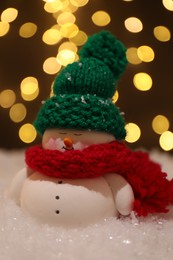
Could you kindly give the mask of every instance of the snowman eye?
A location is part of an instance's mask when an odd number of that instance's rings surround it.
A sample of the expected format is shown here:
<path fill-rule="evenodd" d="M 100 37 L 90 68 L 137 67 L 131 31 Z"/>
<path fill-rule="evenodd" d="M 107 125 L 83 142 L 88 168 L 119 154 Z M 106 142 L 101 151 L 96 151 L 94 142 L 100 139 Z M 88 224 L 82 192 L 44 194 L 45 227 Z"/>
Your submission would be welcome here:
<path fill-rule="evenodd" d="M 81 136 L 83 134 L 79 133 L 74 133 L 75 136 Z"/>
<path fill-rule="evenodd" d="M 68 133 L 63 132 L 59 132 L 59 134 L 63 134 L 64 135 Z"/>

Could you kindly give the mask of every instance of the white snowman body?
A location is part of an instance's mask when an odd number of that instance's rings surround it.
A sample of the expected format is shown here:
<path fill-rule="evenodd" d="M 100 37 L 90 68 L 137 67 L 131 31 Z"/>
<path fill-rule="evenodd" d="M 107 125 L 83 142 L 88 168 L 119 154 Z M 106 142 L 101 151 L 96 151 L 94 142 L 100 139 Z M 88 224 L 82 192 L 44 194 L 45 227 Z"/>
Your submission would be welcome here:
<path fill-rule="evenodd" d="M 16 200 L 23 210 L 30 213 L 30 214 L 41 222 L 53 225 L 57 225 L 65 227 L 75 227 L 88 225 L 110 217 L 118 217 L 119 214 L 128 215 L 132 210 L 134 198 L 133 191 L 131 187 L 123 177 L 115 173 L 106 174 L 102 177 L 82 179 L 62 179 L 47 176 L 33 171 L 30 172 L 26 169 L 22 169 L 14 178 L 9 188 L 8 192 L 9 196 Z M 114 137 L 106 133 L 102 133 L 83 131 L 78 132 L 74 130 L 60 129 L 61 130 L 51 129 L 45 132 L 42 143 L 44 149 L 51 144 L 50 140 L 63 140 L 67 135 L 70 140 L 73 140 L 73 148 L 76 143 L 82 143 L 85 148 L 87 145 L 110 142 L 114 140 Z M 68 146 L 64 148 L 70 149 Z"/>

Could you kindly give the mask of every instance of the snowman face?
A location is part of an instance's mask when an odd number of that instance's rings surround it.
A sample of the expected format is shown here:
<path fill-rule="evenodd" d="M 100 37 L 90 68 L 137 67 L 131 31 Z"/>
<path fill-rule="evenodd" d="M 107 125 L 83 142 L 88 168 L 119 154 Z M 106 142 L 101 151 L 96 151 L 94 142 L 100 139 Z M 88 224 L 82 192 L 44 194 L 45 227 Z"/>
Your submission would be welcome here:
<path fill-rule="evenodd" d="M 80 130 L 64 129 L 60 128 L 62 129 L 50 129 L 46 130 L 43 136 L 42 143 L 43 148 L 45 149 L 60 150 L 62 151 L 74 149 L 75 150 L 82 150 L 86 147 L 90 145 L 95 144 L 108 143 L 115 140 L 114 136 L 110 134 L 102 132 L 91 131 L 85 130 Z"/>

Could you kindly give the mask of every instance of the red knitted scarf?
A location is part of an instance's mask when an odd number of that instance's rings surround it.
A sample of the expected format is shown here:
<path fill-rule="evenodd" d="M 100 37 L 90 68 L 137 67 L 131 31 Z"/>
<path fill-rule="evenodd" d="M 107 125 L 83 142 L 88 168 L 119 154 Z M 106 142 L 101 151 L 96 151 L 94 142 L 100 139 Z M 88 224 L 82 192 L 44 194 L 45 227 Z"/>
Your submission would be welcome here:
<path fill-rule="evenodd" d="M 133 189 L 135 197 L 134 210 L 140 216 L 145 216 L 150 213 L 159 212 L 167 212 L 167 206 L 171 203 L 173 203 L 173 182 L 166 179 L 167 174 L 162 172 L 160 166 L 156 163 L 150 160 L 147 153 L 139 151 L 132 151 L 121 142 L 113 141 L 114 142 L 104 144 L 92 145 L 86 148 L 82 151 L 76 150 L 72 150 L 63 152 L 56 150 L 52 150 L 44 149 L 40 146 L 29 147 L 26 151 L 26 162 L 29 168 L 49 176 L 61 178 L 93 178 L 101 176 L 107 173 L 116 173 L 121 175 L 129 182 Z"/>

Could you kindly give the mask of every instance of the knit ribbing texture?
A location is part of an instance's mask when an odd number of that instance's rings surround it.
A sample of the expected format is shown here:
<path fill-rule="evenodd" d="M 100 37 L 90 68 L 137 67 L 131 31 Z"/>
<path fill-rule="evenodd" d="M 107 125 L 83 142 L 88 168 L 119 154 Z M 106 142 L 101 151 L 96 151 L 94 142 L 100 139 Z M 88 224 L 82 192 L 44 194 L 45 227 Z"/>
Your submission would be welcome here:
<path fill-rule="evenodd" d="M 96 130 L 106 132 L 111 134 L 115 136 L 118 141 L 125 138 L 126 132 L 124 127 L 125 123 L 121 116 L 119 111 L 117 107 L 112 103 L 110 99 L 105 99 L 98 97 L 95 95 L 85 95 L 69 94 L 63 95 L 55 96 L 45 102 L 43 108 L 39 110 L 38 116 L 35 122 L 35 126 L 37 130 L 42 135 L 46 129 L 53 128 L 57 128 L 61 126 L 62 128 L 84 130 L 86 129 L 91 130 Z"/>

